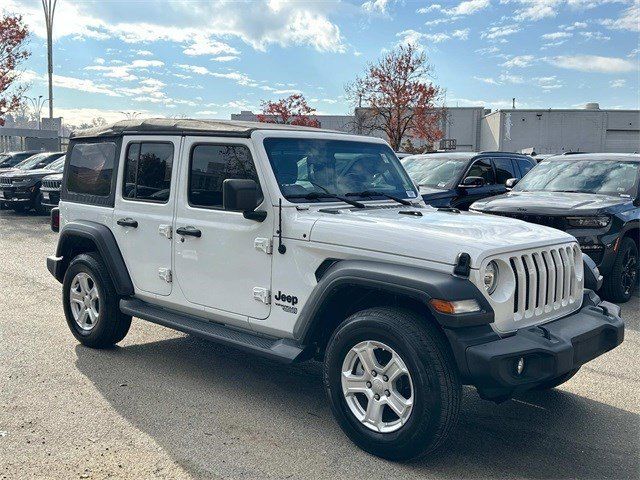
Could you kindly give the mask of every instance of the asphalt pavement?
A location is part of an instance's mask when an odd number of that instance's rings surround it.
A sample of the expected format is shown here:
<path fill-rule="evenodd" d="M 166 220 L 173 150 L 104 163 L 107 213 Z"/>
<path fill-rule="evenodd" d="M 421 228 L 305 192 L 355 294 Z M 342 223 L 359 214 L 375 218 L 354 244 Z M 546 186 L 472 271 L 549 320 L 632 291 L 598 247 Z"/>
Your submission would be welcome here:
<path fill-rule="evenodd" d="M 527 393 L 499 405 L 479 399 L 474 389 L 465 389 L 460 425 L 449 448 L 434 456 L 404 465 L 388 462 L 362 452 L 345 437 L 333 419 L 322 390 L 321 365 L 314 362 L 287 367 L 135 319 L 128 337 L 115 349 L 99 351 L 80 346 L 67 329 L 61 305 L 61 286 L 46 271 L 45 257 L 55 252 L 56 235 L 49 230 L 47 217 L 15 214 L 0 210 L 0 478 L 15 479 L 40 478 L 249 478 L 369 479 L 440 478 L 640 478 L 640 383 L 639 360 L 640 296 L 622 307 L 627 327 L 625 341 L 619 348 L 585 365 L 574 379 L 554 391 Z"/>

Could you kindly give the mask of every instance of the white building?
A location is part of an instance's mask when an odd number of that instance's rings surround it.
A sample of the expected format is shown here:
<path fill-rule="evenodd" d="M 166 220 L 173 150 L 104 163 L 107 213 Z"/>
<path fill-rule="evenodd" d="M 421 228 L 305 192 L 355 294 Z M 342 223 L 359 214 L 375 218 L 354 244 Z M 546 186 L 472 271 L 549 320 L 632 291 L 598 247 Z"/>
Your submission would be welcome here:
<path fill-rule="evenodd" d="M 640 110 L 600 110 L 597 103 L 590 103 L 583 109 L 512 109 L 491 111 L 483 107 L 450 107 L 446 109 L 440 127 L 444 134 L 443 139 L 436 147 L 451 148 L 460 151 L 507 151 L 531 153 L 560 153 L 570 151 L 597 152 L 640 152 Z M 358 133 L 356 115 L 317 115 L 321 128 Z M 239 114 L 232 114 L 230 119 L 256 121 L 256 116 L 252 111 L 243 111 Z M 384 138 L 384 132 L 377 132 L 377 136 Z M 413 143 L 420 144 L 420 140 Z"/>

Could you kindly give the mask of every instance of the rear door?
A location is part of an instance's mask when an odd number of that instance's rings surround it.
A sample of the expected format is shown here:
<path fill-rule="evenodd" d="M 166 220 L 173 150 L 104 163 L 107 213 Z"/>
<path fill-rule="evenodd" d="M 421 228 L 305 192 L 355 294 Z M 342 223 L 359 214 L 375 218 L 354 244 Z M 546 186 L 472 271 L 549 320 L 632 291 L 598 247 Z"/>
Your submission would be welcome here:
<path fill-rule="evenodd" d="M 171 227 L 173 220 L 177 177 L 174 167 L 174 160 L 179 155 L 182 137 L 133 136 L 124 138 L 116 195 L 112 230 L 120 248 L 137 293 L 140 292 L 165 296 L 170 294 L 172 289 L 172 242 Z"/>
<path fill-rule="evenodd" d="M 186 137 L 181 164 L 180 184 L 175 223 L 175 268 L 177 284 L 190 304 L 258 319 L 268 318 L 270 311 L 271 268 L 271 247 L 274 225 L 273 215 L 269 213 L 266 219 L 261 222 L 244 218 L 243 212 L 223 210 L 222 185 L 225 179 L 252 179 L 261 185 L 250 140 L 237 138 L 204 139 L 200 137 Z"/>

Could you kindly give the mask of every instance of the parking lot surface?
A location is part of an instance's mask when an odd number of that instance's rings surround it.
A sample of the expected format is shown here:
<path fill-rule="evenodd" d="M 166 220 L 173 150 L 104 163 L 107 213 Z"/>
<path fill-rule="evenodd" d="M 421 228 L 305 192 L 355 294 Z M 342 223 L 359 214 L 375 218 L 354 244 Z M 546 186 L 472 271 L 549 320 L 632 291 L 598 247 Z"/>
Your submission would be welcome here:
<path fill-rule="evenodd" d="M 638 478 L 640 470 L 640 377 L 639 360 L 640 296 L 622 307 L 627 328 L 625 342 L 617 349 L 584 366 L 578 376 L 554 391 L 528 393 L 499 405 L 481 400 L 473 389 L 466 389 L 459 428 L 450 447 L 435 456 L 408 464 L 395 464 L 370 456 L 353 445 L 335 424 L 323 393 L 320 364 L 314 362 L 286 367 L 135 319 L 128 337 L 115 349 L 99 351 L 79 346 L 67 328 L 61 308 L 61 286 L 48 274 L 44 258 L 54 252 L 57 236 L 49 230 L 47 217 L 20 215 L 4 210 L 0 214 L 0 478 L 313 478 Z"/>

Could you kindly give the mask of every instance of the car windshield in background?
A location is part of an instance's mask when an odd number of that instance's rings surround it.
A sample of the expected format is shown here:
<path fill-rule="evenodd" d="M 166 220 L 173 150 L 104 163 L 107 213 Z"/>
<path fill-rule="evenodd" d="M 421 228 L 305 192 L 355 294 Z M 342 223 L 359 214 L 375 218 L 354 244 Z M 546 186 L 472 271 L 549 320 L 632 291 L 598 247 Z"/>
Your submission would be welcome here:
<path fill-rule="evenodd" d="M 36 154 L 28 158 L 20 163 L 16 165 L 16 168 L 23 170 L 30 170 L 34 168 L 38 163 L 43 162 L 49 159 L 53 155 L 50 153 L 39 153 L 41 154 Z"/>
<path fill-rule="evenodd" d="M 51 170 L 55 172 L 60 173 L 63 171 L 65 162 L 65 156 L 63 156 L 63 157 L 53 162 L 46 167 L 47 170 Z"/>
<path fill-rule="evenodd" d="M 450 189 L 456 186 L 457 181 L 468 163 L 468 159 L 444 158 L 415 157 L 402 159 L 402 163 L 412 179 L 414 180 L 421 186 L 439 189 Z"/>
<path fill-rule="evenodd" d="M 18 166 L 21 163 L 29 159 L 33 154 L 16 154 L 14 155 L 7 155 L 4 159 L 0 159 L 0 168 L 10 168 Z"/>
<path fill-rule="evenodd" d="M 515 187 L 513 191 L 542 191 L 575 192 L 615 195 L 627 195 L 635 197 L 638 190 L 638 182 L 640 167 L 640 163 L 608 160 L 551 160 L 541 162 L 538 166 L 530 171 Z"/>
<path fill-rule="evenodd" d="M 417 198 L 417 193 L 411 180 L 407 175 L 393 151 L 387 145 L 371 143 L 334 140 L 279 138 L 269 138 L 264 141 L 265 149 L 282 193 L 290 201 L 335 201 L 332 195 L 347 197 L 351 200 L 369 200 L 377 197 L 381 199 L 388 195 L 400 198 Z"/>

